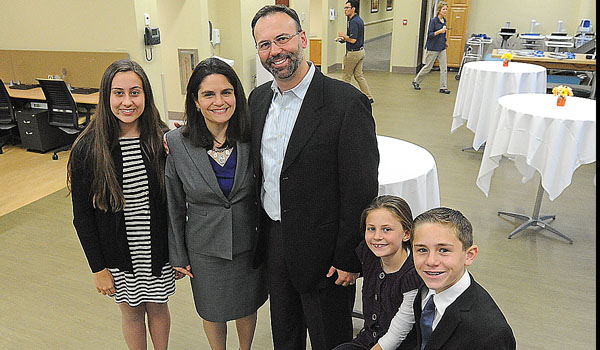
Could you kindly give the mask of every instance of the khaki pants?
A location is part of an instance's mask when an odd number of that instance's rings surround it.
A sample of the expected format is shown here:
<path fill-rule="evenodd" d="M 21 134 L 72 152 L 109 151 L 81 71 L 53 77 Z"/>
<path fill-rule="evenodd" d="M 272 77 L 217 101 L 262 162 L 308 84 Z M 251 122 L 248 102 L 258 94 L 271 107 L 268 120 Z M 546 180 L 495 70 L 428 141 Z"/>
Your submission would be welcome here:
<path fill-rule="evenodd" d="M 424 79 L 426 74 L 430 72 L 436 59 L 437 59 L 439 64 L 440 70 L 440 89 L 447 89 L 447 61 L 446 50 L 440 51 L 432 51 L 426 50 L 425 62 L 426 62 L 425 66 L 421 69 L 413 81 L 419 85 Z"/>
<path fill-rule="evenodd" d="M 347 51 L 344 57 L 343 62 L 343 77 L 342 79 L 349 84 L 353 75 L 359 85 L 360 90 L 370 99 L 372 99 L 372 96 L 370 92 L 369 87 L 363 73 L 363 63 L 365 55 L 364 49 L 357 51 Z"/>

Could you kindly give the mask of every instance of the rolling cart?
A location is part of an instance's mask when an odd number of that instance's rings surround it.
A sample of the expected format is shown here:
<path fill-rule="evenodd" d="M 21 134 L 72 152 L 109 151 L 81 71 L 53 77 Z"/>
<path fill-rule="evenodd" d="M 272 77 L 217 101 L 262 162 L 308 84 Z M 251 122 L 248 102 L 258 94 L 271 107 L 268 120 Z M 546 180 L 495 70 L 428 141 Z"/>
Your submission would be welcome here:
<path fill-rule="evenodd" d="M 466 42 L 464 52 L 458 72 L 455 76 L 455 80 L 459 80 L 464 64 L 469 62 L 481 60 L 484 58 L 485 45 L 492 43 L 492 39 L 485 34 L 473 34 Z"/>

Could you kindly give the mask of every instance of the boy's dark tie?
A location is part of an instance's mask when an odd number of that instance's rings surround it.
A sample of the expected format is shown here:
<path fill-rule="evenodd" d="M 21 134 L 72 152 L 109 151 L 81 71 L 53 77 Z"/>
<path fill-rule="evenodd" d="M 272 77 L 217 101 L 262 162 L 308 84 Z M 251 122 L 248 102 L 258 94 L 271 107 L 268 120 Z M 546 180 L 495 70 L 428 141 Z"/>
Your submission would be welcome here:
<path fill-rule="evenodd" d="M 422 312 L 420 321 L 420 325 L 422 337 L 422 341 L 421 350 L 424 349 L 432 333 L 432 326 L 435 313 L 435 305 L 433 299 L 433 295 L 431 295 L 428 300 Z"/>

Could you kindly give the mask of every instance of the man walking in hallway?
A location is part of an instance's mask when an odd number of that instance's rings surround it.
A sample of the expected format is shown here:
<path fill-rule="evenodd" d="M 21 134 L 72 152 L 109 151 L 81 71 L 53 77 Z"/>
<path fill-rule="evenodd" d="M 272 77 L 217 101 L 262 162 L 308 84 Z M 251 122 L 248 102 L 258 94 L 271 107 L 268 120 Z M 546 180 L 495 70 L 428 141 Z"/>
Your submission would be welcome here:
<path fill-rule="evenodd" d="M 344 10 L 345 14 L 348 18 L 346 35 L 339 31 L 337 40 L 346 44 L 346 53 L 343 62 L 343 80 L 349 83 L 353 75 L 359 85 L 360 90 L 369 98 L 370 103 L 374 102 L 368 85 L 363 73 L 363 64 L 365 56 L 364 45 L 364 23 L 358 14 L 358 0 L 349 0 L 345 2 Z"/>

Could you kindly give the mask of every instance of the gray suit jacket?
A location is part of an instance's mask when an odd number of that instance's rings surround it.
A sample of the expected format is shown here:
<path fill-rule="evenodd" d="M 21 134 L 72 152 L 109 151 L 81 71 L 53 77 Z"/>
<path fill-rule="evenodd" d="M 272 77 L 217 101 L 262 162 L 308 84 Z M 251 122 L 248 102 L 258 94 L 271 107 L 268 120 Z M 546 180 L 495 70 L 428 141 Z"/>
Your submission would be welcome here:
<path fill-rule="evenodd" d="M 181 134 L 182 127 L 165 134 L 170 153 L 167 158 L 165 171 L 168 209 L 169 213 L 168 241 L 169 245 L 169 258 L 172 266 L 183 267 L 190 264 L 189 254 L 194 253 L 231 260 L 236 255 L 252 249 L 256 234 L 256 229 L 254 225 L 257 208 L 253 188 L 253 179 L 249 157 L 249 143 L 237 143 L 237 162 L 233 186 L 229 197 L 225 197 L 218 183 L 205 149 L 192 145 L 190 140 Z"/>

